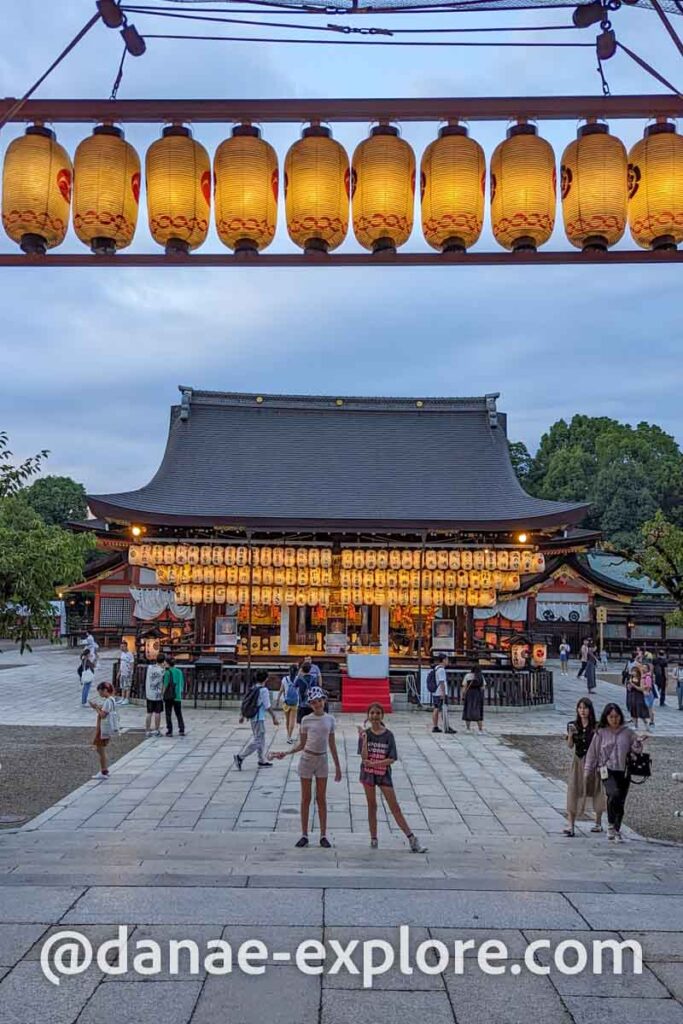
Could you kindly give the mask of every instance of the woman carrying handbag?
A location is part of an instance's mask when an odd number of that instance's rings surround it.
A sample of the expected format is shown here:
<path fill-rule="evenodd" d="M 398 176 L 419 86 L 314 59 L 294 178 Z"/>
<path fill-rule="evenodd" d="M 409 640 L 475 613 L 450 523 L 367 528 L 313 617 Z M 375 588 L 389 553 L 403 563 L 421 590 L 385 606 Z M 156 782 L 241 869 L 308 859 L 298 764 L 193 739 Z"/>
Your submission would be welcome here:
<path fill-rule="evenodd" d="M 608 832 L 608 840 L 622 842 L 621 828 L 624 815 L 625 805 L 631 781 L 629 770 L 629 762 L 632 755 L 641 755 L 637 760 L 641 760 L 643 744 L 649 736 L 638 736 L 633 730 L 626 726 L 621 708 L 616 703 L 608 703 L 603 710 L 597 729 L 587 753 L 584 765 L 584 773 L 587 779 L 597 771 L 602 782 L 607 802 Z"/>

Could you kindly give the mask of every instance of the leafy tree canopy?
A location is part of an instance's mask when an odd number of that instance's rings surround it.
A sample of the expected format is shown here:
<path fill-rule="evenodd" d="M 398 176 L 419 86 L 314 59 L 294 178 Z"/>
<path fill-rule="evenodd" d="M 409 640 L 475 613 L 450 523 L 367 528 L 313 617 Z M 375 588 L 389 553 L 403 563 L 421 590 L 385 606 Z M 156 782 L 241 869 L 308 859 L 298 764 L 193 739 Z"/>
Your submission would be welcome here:
<path fill-rule="evenodd" d="M 94 546 L 94 540 L 86 535 L 74 535 L 57 526 L 47 523 L 27 500 L 25 482 L 38 472 L 48 453 L 44 451 L 17 466 L 12 463 L 6 434 L 0 433 L 0 636 L 19 642 L 21 651 L 30 647 L 30 640 L 37 637 L 53 637 L 54 620 L 51 603 L 58 585 L 69 585 L 82 579 L 86 556 Z"/>
<path fill-rule="evenodd" d="M 40 478 L 24 489 L 22 494 L 26 501 L 38 512 L 45 522 L 51 525 L 62 525 L 68 521 L 85 519 L 87 515 L 87 505 L 85 487 L 68 477 L 48 475 Z"/>
<path fill-rule="evenodd" d="M 644 573 L 657 583 L 666 588 L 678 604 L 678 610 L 671 618 L 672 624 L 683 625 L 683 529 L 670 522 L 659 509 L 652 517 L 642 525 L 640 542 L 635 555 Z"/>
<path fill-rule="evenodd" d="M 643 422 L 634 427 L 609 418 L 575 415 L 570 422 L 560 419 L 543 436 L 537 451 L 518 473 L 526 489 L 538 497 L 564 501 L 586 501 L 592 505 L 585 525 L 601 530 L 608 541 L 620 548 L 635 548 L 640 544 L 640 528 L 660 509 L 672 524 L 683 527 L 683 455 L 675 439 L 657 426 Z"/>

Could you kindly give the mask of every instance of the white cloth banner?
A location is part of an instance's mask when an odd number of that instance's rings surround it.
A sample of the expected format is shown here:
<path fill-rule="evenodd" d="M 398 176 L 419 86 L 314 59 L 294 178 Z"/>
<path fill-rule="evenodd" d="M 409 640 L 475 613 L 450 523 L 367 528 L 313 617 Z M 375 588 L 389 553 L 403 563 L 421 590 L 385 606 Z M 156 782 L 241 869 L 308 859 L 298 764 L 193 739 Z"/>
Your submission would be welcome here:
<path fill-rule="evenodd" d="M 162 588 L 142 588 L 130 587 L 130 592 L 135 602 L 133 613 L 135 617 L 147 621 L 155 619 L 168 608 L 177 618 L 185 620 L 194 618 L 195 612 L 193 606 L 182 606 L 177 604 L 174 591 Z"/>
<path fill-rule="evenodd" d="M 575 601 L 545 601 L 537 600 L 537 621 L 558 622 L 564 621 L 575 622 L 590 622 L 589 612 L 590 608 L 588 603 Z"/>
<path fill-rule="evenodd" d="M 527 605 L 528 599 L 525 597 L 520 597 L 496 604 L 493 608 L 474 608 L 474 619 L 483 620 L 491 618 L 499 615 L 509 620 L 516 621 L 526 621 L 527 615 Z"/>

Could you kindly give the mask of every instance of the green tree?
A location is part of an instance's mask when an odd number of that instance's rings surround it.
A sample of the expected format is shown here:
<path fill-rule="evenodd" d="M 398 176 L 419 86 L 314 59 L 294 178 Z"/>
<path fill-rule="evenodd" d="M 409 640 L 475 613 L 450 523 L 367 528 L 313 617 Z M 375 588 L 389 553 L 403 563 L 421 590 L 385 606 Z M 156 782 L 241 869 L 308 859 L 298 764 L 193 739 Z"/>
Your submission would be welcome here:
<path fill-rule="evenodd" d="M 568 501 L 586 501 L 592 505 L 585 524 L 602 531 L 608 541 L 620 547 L 634 548 L 640 541 L 640 527 L 660 508 L 674 524 L 683 526 L 683 454 L 674 438 L 655 425 L 640 422 L 635 428 L 606 417 L 575 415 L 570 422 L 559 420 L 544 435 L 531 462 L 525 482 L 526 490 L 539 497 Z"/>
<path fill-rule="evenodd" d="M 642 525 L 639 545 L 633 554 L 645 574 L 657 583 L 667 589 L 678 605 L 678 609 L 670 618 L 670 622 L 675 625 L 683 625 L 683 529 L 666 518 L 662 511 L 658 510 L 653 517 Z"/>
<path fill-rule="evenodd" d="M 17 466 L 11 464 L 12 454 L 8 447 L 9 439 L 7 433 L 0 431 L 0 498 L 13 494 L 20 490 L 31 477 L 39 472 L 43 461 L 47 458 L 49 453 L 47 450 L 43 450 L 35 456 L 29 458 Z"/>
<path fill-rule="evenodd" d="M 19 643 L 22 652 L 30 646 L 30 641 L 38 636 L 53 639 L 54 618 L 51 604 L 57 585 L 68 585 L 82 580 L 86 556 L 96 545 L 89 535 L 74 535 L 57 526 L 48 524 L 26 499 L 26 481 L 38 472 L 48 453 L 44 451 L 16 466 L 12 464 L 7 435 L 0 432 L 0 635 Z"/>
<path fill-rule="evenodd" d="M 532 464 L 532 457 L 527 447 L 523 442 L 517 441 L 509 441 L 508 444 L 510 457 L 513 467 L 518 478 L 523 485 L 526 481 Z"/>
<path fill-rule="evenodd" d="M 62 525 L 68 521 L 85 519 L 87 515 L 87 504 L 85 488 L 69 477 L 48 475 L 37 480 L 23 490 L 22 494 L 26 501 L 40 514 L 44 521 L 50 525 Z"/>

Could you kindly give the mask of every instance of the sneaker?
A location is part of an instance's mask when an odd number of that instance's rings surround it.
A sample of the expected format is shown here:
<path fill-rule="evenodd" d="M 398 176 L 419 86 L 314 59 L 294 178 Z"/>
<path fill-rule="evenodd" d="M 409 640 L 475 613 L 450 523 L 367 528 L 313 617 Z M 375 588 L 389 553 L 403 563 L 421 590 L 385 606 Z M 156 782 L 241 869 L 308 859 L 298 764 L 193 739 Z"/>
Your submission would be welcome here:
<path fill-rule="evenodd" d="M 180 737 L 184 737 L 188 735 L 186 732 L 180 732 L 179 735 Z"/>
<path fill-rule="evenodd" d="M 370 846 L 373 850 L 378 848 L 378 839 L 376 838 L 371 838 L 370 842 Z"/>
<path fill-rule="evenodd" d="M 153 734 L 155 737 L 161 737 L 161 733 L 160 729 L 158 729 L 154 731 Z"/>
<path fill-rule="evenodd" d="M 616 830 L 611 826 L 609 826 L 607 832 L 607 837 L 609 841 L 614 841 L 616 836 Z"/>
<path fill-rule="evenodd" d="M 326 836 L 322 836 L 320 840 L 320 846 L 326 849 L 331 849 L 332 845 L 328 838 Z"/>
<path fill-rule="evenodd" d="M 235 754 L 233 758 L 234 764 L 238 771 L 241 771 L 242 769 L 243 758 L 239 754 Z"/>
<path fill-rule="evenodd" d="M 145 733 L 145 737 L 148 738 L 149 738 L 154 734 L 150 731 L 146 731 Z"/>
<path fill-rule="evenodd" d="M 622 843 L 626 841 L 620 832 L 621 831 L 616 831 L 615 835 L 615 839 L 618 843 Z"/>
<path fill-rule="evenodd" d="M 105 772 L 99 771 L 94 777 L 94 779 L 99 780 L 105 780 L 109 778 L 109 771 Z"/>
<path fill-rule="evenodd" d="M 427 848 L 422 846 L 418 838 L 414 834 L 409 837 L 409 843 L 411 852 L 416 853 L 427 853 Z"/>
<path fill-rule="evenodd" d="M 295 843 L 295 847 L 300 848 L 305 847 L 309 845 L 309 840 L 307 835 L 302 835 L 299 840 Z"/>
<path fill-rule="evenodd" d="M 165 736 L 168 737 L 172 737 L 173 735 L 172 731 L 166 731 Z"/>
<path fill-rule="evenodd" d="M 273 766 L 272 762 L 266 761 L 258 761 L 257 764 L 259 768 L 269 768 Z"/>
<path fill-rule="evenodd" d="M 447 734 L 456 734 L 457 732 L 457 730 L 449 727 L 446 731 Z"/>
<path fill-rule="evenodd" d="M 434 726 L 432 729 L 432 733 L 441 733 L 442 731 L 442 729 L 437 726 Z"/>

